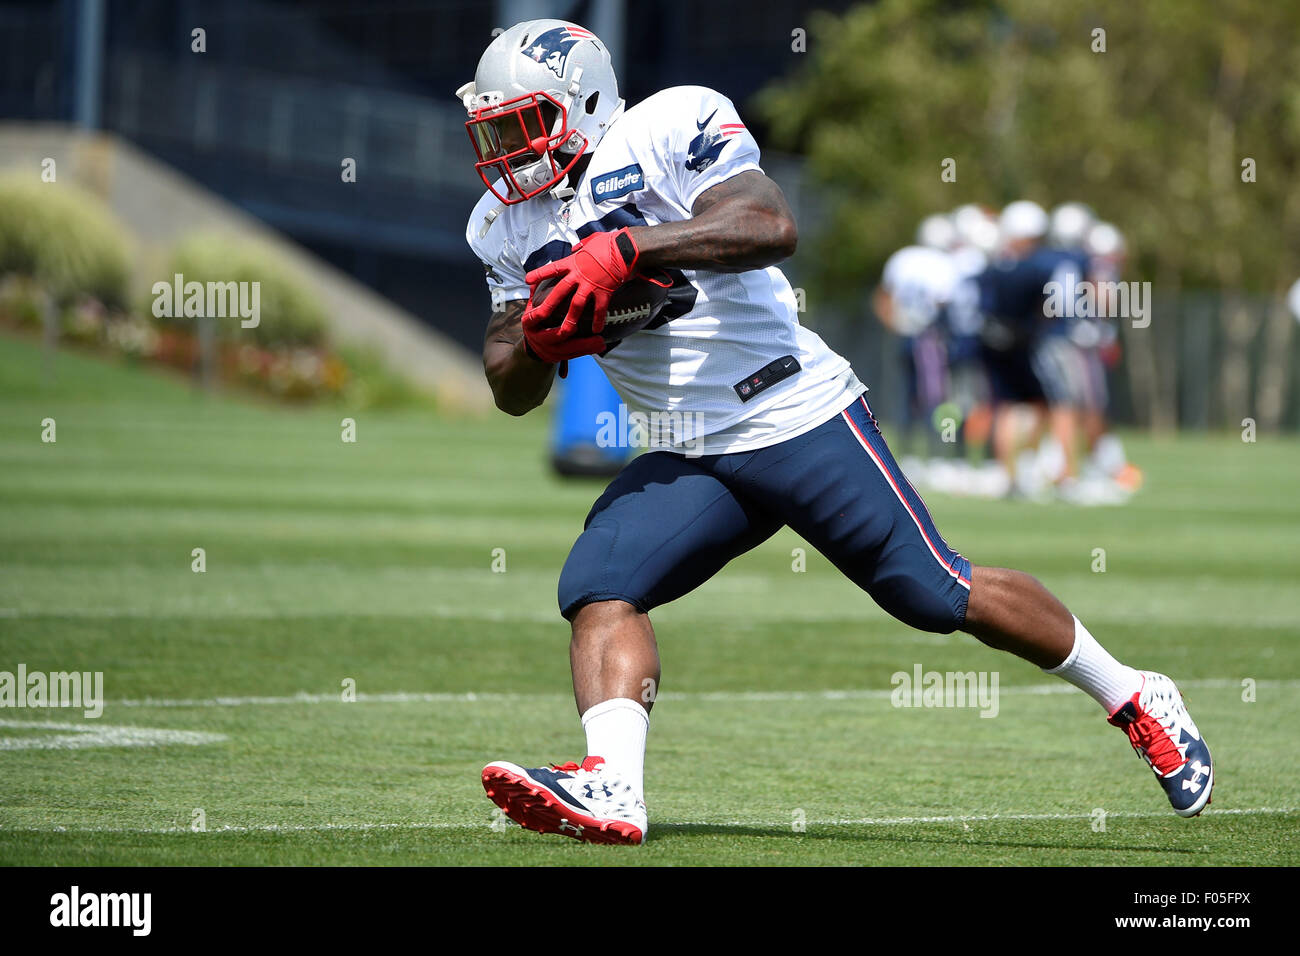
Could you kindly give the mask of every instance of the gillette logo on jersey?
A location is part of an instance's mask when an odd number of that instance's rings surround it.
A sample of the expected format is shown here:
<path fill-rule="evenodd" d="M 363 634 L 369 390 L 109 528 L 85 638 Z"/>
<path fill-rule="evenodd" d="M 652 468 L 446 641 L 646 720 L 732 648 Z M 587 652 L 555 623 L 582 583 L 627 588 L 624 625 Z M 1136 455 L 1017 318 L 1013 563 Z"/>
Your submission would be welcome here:
<path fill-rule="evenodd" d="M 644 178 L 640 164 L 633 164 L 596 178 L 592 184 L 592 194 L 594 199 L 599 202 L 624 196 L 641 188 Z"/>

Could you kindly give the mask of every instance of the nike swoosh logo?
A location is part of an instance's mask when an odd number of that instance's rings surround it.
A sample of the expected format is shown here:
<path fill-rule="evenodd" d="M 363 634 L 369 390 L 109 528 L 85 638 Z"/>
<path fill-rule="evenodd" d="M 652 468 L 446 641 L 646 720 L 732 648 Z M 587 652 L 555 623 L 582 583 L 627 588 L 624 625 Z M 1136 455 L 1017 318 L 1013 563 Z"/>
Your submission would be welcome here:
<path fill-rule="evenodd" d="M 709 124 L 716 114 L 717 110 L 716 108 L 704 122 L 697 122 L 697 129 L 702 132 Z"/>

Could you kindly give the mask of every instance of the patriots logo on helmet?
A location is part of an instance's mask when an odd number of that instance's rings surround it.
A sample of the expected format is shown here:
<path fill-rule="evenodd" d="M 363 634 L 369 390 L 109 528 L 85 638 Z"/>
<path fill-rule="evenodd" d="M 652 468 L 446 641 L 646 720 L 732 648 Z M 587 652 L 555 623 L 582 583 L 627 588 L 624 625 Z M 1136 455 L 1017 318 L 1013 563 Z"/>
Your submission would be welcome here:
<path fill-rule="evenodd" d="M 559 27 L 544 32 L 534 39 L 523 48 L 523 54 L 546 66 L 559 78 L 563 78 L 567 60 L 571 48 L 578 42 L 585 39 L 593 39 L 593 35 L 585 30 L 575 27 Z"/>
<path fill-rule="evenodd" d="M 717 110 L 706 119 L 696 124 L 701 131 L 688 145 L 688 157 L 684 165 L 687 170 L 694 172 L 702 172 L 715 163 L 730 137 L 737 135 L 746 128 L 740 123 L 725 123 L 715 126 L 710 124 Z"/>

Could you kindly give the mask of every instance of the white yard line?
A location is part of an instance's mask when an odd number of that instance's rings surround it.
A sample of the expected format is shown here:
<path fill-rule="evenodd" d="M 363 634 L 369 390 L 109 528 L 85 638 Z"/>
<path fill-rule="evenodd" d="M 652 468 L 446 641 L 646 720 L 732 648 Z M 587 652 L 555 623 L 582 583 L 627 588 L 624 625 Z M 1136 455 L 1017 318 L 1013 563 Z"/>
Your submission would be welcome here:
<path fill-rule="evenodd" d="M 0 737 L 0 751 L 31 750 L 73 750 L 99 748 L 162 746 L 175 744 L 197 746 L 228 740 L 226 734 L 156 728 L 108 725 L 90 722 L 82 723 L 2 719 L 0 728 L 11 728 L 67 731 L 66 733 L 51 735 L 44 734 L 15 737 Z"/>
<path fill-rule="evenodd" d="M 895 689 L 852 689 L 847 690 L 793 691 L 737 691 L 663 692 L 655 699 L 665 701 L 768 702 L 863 700 L 888 700 L 895 693 Z M 315 694 L 301 693 L 285 696 L 223 696 L 207 698 L 148 698 L 108 700 L 106 706 L 144 708 L 273 706 L 277 705 L 342 703 L 341 693 Z M 356 693 L 356 703 L 489 703 L 567 699 L 572 695 L 566 692 L 520 693 L 477 692 L 391 692 L 374 694 Z M 1002 685 L 997 692 L 1001 695 L 1050 695 L 1079 693 L 1074 687 L 1062 681 L 1048 684 L 1018 685 Z M 1243 689 L 1239 679 L 1221 678 L 1217 679 L 1193 679 L 1178 681 L 1178 687 L 1185 689 Z M 1257 679 L 1255 688 L 1300 689 L 1300 679 Z"/>
<path fill-rule="evenodd" d="M 0 618 L 121 619 L 204 619 L 271 620 L 334 618 L 355 612 L 314 607 L 292 608 L 217 608 L 130 609 L 126 608 L 72 608 L 52 611 L 6 608 L 0 608 Z M 360 612 L 362 616 L 407 618 L 416 617 L 453 620 L 468 619 L 505 623 L 555 623 L 561 620 L 556 612 L 509 609 L 484 609 L 469 611 L 453 607 L 437 606 L 394 611 L 386 609 Z"/>
<path fill-rule="evenodd" d="M 909 816 L 805 821 L 807 827 L 892 826 L 981 823 L 1007 821 L 1036 821 L 1091 820 L 1092 813 L 996 813 L 985 814 L 937 816 Z M 479 822 L 332 823 L 295 825 L 275 824 L 253 825 L 231 825 L 209 828 L 202 833 L 355 832 L 391 830 L 471 830 L 491 828 L 491 821 Z M 183 826 L 161 827 L 0 826 L 0 832 L 140 834 L 188 834 L 192 829 Z M 791 820 L 706 820 L 657 822 L 657 828 L 663 830 L 715 827 L 784 829 L 791 826 Z M 1207 809 L 1202 815 L 1206 817 L 1227 816 L 1280 815 L 1300 813 L 1300 807 L 1280 808 L 1279 807 Z M 1107 813 L 1107 819 L 1175 819 L 1171 811 L 1115 811 Z"/>
<path fill-rule="evenodd" d="M 894 825 L 1012 821 L 1073 820 L 1092 820 L 1093 813 L 1068 814 L 1064 813 L 1001 813 L 999 814 L 975 815 L 864 818 L 826 821 L 818 825 L 839 826 L 877 825 L 883 826 Z M 1300 813 L 1300 807 L 1280 808 L 1260 807 L 1256 808 L 1236 808 L 1206 809 L 1201 816 L 1238 815 L 1267 815 Z M 1172 817 L 1172 811 L 1107 811 L 1106 818 L 1126 818 L 1139 819 Z"/>

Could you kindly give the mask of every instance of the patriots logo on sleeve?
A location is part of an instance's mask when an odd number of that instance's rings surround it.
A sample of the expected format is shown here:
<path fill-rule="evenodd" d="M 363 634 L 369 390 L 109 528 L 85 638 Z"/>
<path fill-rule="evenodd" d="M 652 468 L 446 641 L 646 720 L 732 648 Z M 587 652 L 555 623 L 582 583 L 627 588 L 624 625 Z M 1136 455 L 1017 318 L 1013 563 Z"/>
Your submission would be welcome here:
<path fill-rule="evenodd" d="M 700 133 L 691 142 L 688 147 L 688 157 L 684 165 L 687 170 L 694 172 L 703 172 L 716 162 L 730 138 L 744 131 L 745 127 L 742 123 L 726 123 L 711 125 L 717 111 L 716 109 L 707 118 L 696 123 Z"/>
<path fill-rule="evenodd" d="M 589 32 L 575 27 L 562 27 L 548 30 L 537 37 L 522 50 L 523 54 L 546 66 L 559 78 L 563 78 L 568 55 L 572 47 L 581 40 L 594 38 Z"/>

